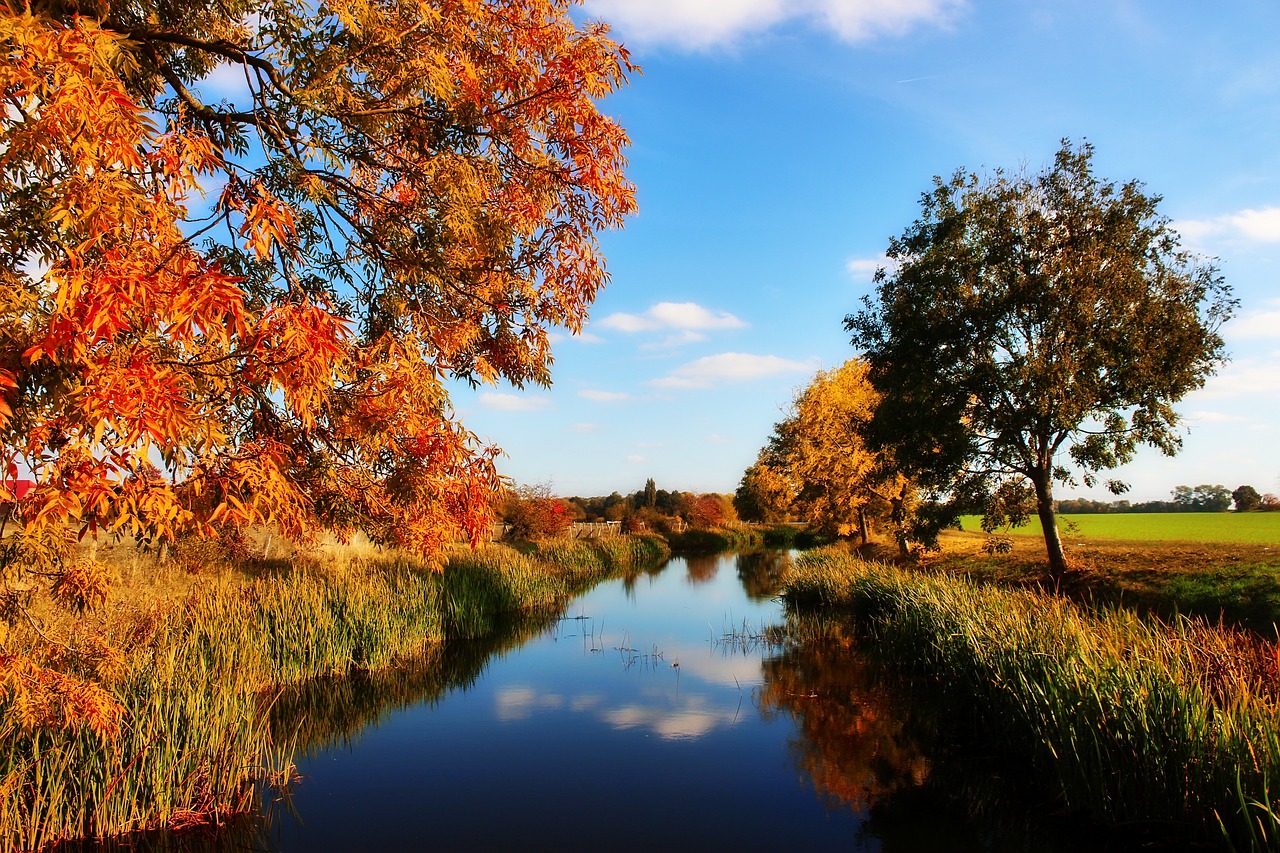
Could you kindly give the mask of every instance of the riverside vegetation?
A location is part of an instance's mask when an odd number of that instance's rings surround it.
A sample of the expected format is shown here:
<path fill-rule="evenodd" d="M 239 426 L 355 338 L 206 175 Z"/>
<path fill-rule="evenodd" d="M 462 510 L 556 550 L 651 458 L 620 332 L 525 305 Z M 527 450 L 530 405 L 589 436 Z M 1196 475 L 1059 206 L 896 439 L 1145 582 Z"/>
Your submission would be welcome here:
<path fill-rule="evenodd" d="M 142 829 L 180 829 L 215 823 L 255 807 L 255 783 L 289 778 L 293 743 L 272 738 L 270 709 L 280 687 L 322 675 L 379 670 L 428 652 L 450 638 L 482 638 L 513 613 L 554 613 L 568 598 L 607 576 L 652 565 L 666 556 L 666 543 L 654 536 L 611 536 L 598 539 L 551 541 L 520 549 L 495 545 L 455 552 L 440 574 L 418 560 L 393 552 L 353 551 L 259 567 L 256 577 L 226 567 L 215 577 L 186 575 L 181 559 L 145 572 L 134 568 L 113 593 L 116 600 L 93 630 L 105 640 L 112 660 L 96 662 L 112 695 L 125 706 L 123 721 L 115 738 L 103 739 L 84 725 L 64 728 L 56 705 L 33 696 L 24 704 L 7 704 L 0 723 L 0 850 L 35 850 L 66 839 L 114 836 Z M 5 648 L 39 647 L 40 637 L 14 626 L 5 638 Z"/>
<path fill-rule="evenodd" d="M 1280 824 L 1275 787 L 1280 779 L 1280 675 L 1275 644 L 1244 630 L 1182 617 L 1161 622 L 1124 609 L 1088 608 L 1062 597 L 861 560 L 843 548 L 831 547 L 801 555 L 786 580 L 788 604 L 801 609 L 819 606 L 851 614 L 858 638 L 883 662 L 924 673 L 941 683 L 997 736 L 990 739 L 1029 767 L 1043 788 L 1060 798 L 1062 809 L 1111 826 L 1140 827 L 1160 836 L 1218 837 L 1235 849 L 1258 849 L 1280 844 Z"/>

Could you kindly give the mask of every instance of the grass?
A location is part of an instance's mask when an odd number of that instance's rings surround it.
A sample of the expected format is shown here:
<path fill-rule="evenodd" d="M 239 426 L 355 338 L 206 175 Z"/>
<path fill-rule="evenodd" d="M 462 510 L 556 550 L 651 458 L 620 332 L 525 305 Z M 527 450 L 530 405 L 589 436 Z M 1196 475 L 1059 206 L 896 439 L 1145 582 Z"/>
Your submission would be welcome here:
<path fill-rule="evenodd" d="M 610 574 L 642 568 L 666 556 L 666 545 L 655 537 L 613 537 L 609 539 L 545 543 L 525 554 L 500 545 L 456 554 L 439 575 L 403 555 L 363 552 L 318 554 L 289 564 L 263 568 L 257 577 L 247 578 L 225 569 L 203 578 L 189 575 L 190 559 L 147 571 L 133 560 L 111 606 L 95 625 L 124 656 L 120 672 L 107 686 L 126 707 L 126 722 L 119 736 L 105 745 L 86 730 L 54 731 L 27 728 L 0 704 L 0 850 L 37 850 L 62 840 L 114 836 L 142 829 L 178 829 L 220 821 L 254 807 L 254 781 L 288 772 L 281 764 L 291 745 L 274 743 L 262 695 L 281 686 L 353 671 L 376 671 L 431 651 L 448 638 L 485 636 L 511 613 L 554 613 L 569 597 Z M 7 651 L 18 651 L 33 638 L 13 633 L 1 638 Z"/>
<path fill-rule="evenodd" d="M 673 552 L 708 553 L 729 550 L 755 548 L 764 546 L 764 537 L 761 531 L 747 527 L 733 527 L 735 528 L 690 529 L 683 532 L 669 534 L 667 538 Z"/>
<path fill-rule="evenodd" d="M 1280 621 L 1280 547 L 1245 543 L 1142 541 L 1096 539 L 1087 541 L 1068 536 L 1064 545 L 1072 570 L 1062 590 L 1078 600 L 1106 606 L 1129 606 L 1171 618 L 1179 614 L 1199 615 L 1212 620 L 1222 619 L 1247 626 L 1273 637 Z M 1043 539 L 1032 536 L 1011 536 L 1012 552 L 994 556 L 983 551 L 984 534 L 948 531 L 940 539 L 941 551 L 923 556 L 922 564 L 932 572 L 1021 587 L 1038 587 L 1045 581 L 1046 560 Z M 888 559 L 897 557 L 892 551 L 871 549 L 867 555 Z"/>
<path fill-rule="evenodd" d="M 830 548 L 800 556 L 787 580 L 787 599 L 793 606 L 839 608 L 850 613 L 867 648 L 886 661 L 929 674 L 946 686 L 958 705 L 969 705 L 987 725 L 994 743 L 1027 761 L 1040 784 L 1058 794 L 1066 810 L 1112 826 L 1135 823 L 1164 828 L 1166 837 L 1222 838 L 1233 847 L 1257 849 L 1280 844 L 1280 821 L 1273 805 L 1280 776 L 1280 676 L 1275 645 L 1244 631 L 1219 628 L 1186 617 L 1163 623 L 1123 609 L 1092 611 L 1059 597 L 861 561 L 844 550 Z"/>
<path fill-rule="evenodd" d="M 1093 540 L 1173 541 L 1207 543 L 1230 543 L 1280 546 L 1280 512 L 1245 512 L 1189 513 L 1134 513 L 1072 514 L 1058 516 L 1059 530 L 1065 542 L 1088 542 Z M 1032 518 L 1027 524 L 1007 532 L 1012 535 L 1044 537 L 1038 518 Z M 981 519 L 977 516 L 964 516 L 960 521 L 965 531 L 981 531 Z"/>

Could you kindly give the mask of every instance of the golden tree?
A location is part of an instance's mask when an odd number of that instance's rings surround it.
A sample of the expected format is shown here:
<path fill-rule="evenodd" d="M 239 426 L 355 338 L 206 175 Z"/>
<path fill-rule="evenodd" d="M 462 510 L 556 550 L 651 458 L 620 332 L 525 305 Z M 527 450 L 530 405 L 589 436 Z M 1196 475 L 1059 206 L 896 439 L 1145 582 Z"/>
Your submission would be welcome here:
<path fill-rule="evenodd" d="M 576 24 L 568 15 L 572 0 L 374 0 L 351 4 L 287 0 L 38 2 L 22 8 L 1 6 L 0 262 L 0 615 L 26 619 L 28 598 L 44 589 L 71 606 L 89 606 L 105 596 L 104 567 L 74 557 L 64 536 L 105 532 L 161 541 L 263 523 L 295 536 L 362 529 L 375 539 L 433 556 L 457 538 L 476 540 L 489 529 L 496 449 L 481 446 L 452 414 L 445 381 L 548 383 L 550 327 L 578 330 L 597 291 L 607 280 L 595 235 L 634 211 L 634 189 L 624 176 L 626 132 L 598 109 L 598 101 L 623 83 L 633 66 L 602 24 Z M 243 80 L 232 102 L 203 99 L 211 74 Z M 0 691 L 17 696 L 17 662 L 0 656 Z M 19 501 L 11 485 L 29 475 L 37 485 Z"/>
<path fill-rule="evenodd" d="M 863 439 L 863 431 L 874 413 L 880 397 L 869 382 L 867 365 L 856 357 L 831 370 L 819 372 L 796 397 L 790 416 L 777 424 L 770 442 L 744 478 L 744 487 L 750 485 L 775 505 L 782 505 L 790 495 L 788 506 L 820 530 L 843 536 L 859 533 L 864 543 L 869 540 L 868 512 L 878 505 L 886 508 L 897 540 L 904 554 L 913 535 L 910 522 L 916 494 L 912 483 L 896 471 L 889 453 L 873 451 Z"/>

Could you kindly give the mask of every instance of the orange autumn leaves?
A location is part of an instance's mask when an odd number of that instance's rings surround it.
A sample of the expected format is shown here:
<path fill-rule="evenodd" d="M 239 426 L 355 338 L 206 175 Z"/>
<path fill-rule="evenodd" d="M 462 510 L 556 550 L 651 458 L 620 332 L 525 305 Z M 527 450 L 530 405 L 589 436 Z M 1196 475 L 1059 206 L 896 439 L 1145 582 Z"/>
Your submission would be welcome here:
<path fill-rule="evenodd" d="M 623 174 L 626 133 L 597 107 L 633 68 L 600 24 L 575 25 L 563 0 L 372 1 L 359 4 L 232 3 L 185 12 L 163 5 L 99 3 L 93 17 L 0 5 L 0 88 L 7 106 L 0 123 L 0 479 L 0 616 L 21 621 L 38 594 L 78 607 L 106 597 L 104 577 L 61 538 L 109 533 L 157 543 L 268 524 L 293 537 L 364 530 L 374 539 L 438 558 L 449 543 L 483 537 L 500 483 L 492 463 L 498 450 L 482 446 L 453 416 L 447 380 L 547 382 L 550 327 L 580 328 L 598 289 L 608 281 L 595 236 L 634 210 L 634 190 Z M 247 100 L 236 105 L 202 100 L 203 75 L 222 66 L 245 77 Z M 0 692 L 12 703 L 38 683 L 10 654 L 0 676 Z M 37 483 L 20 501 L 9 486 L 20 473 Z"/>

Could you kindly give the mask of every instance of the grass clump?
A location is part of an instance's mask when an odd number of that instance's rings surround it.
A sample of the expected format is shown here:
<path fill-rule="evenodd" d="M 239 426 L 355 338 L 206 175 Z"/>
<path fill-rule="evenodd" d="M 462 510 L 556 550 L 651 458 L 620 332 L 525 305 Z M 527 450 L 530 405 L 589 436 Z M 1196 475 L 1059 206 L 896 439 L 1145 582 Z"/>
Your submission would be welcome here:
<path fill-rule="evenodd" d="M 1258 848 L 1280 844 L 1280 822 L 1271 788 L 1280 777 L 1280 685 L 1275 646 L 1246 631 L 1219 627 L 1186 617 L 1163 623 L 1125 610 L 1089 611 L 1063 598 L 864 562 L 835 548 L 802 555 L 786 580 L 788 601 L 794 605 L 847 609 L 867 646 L 888 662 L 931 674 L 960 698 L 966 696 L 999 743 L 1031 764 L 1033 774 L 1062 798 L 1065 809 L 1111 825 L 1139 823 L 1206 838 L 1219 833 L 1233 846 Z"/>
<path fill-rule="evenodd" d="M 377 671 L 436 649 L 448 638 L 485 636 L 509 614 L 553 612 L 572 596 L 611 574 L 645 567 L 667 555 L 660 539 L 615 537 L 608 540 L 550 542 L 525 555 L 503 545 L 458 552 L 438 574 L 404 555 L 332 551 L 286 565 L 256 564 L 253 578 L 225 570 L 203 579 L 190 575 L 190 566 L 166 565 L 147 573 L 135 571 L 116 589 L 117 601 L 93 626 L 119 655 L 105 686 L 126 708 L 118 736 L 104 741 L 85 728 L 51 729 L 16 706 L 0 682 L 0 850 L 38 850 L 63 840 L 108 837 L 145 829 L 177 829 L 216 823 L 254 807 L 254 782 L 284 773 L 289 749 L 272 743 L 267 696 L 280 686 L 352 671 Z M 20 655 L 38 639 L 10 629 L 0 640 L 4 655 Z"/>
<path fill-rule="evenodd" d="M 747 527 L 691 529 L 678 533 L 671 533 L 667 537 L 671 549 L 676 552 L 693 553 L 709 553 L 721 551 L 759 548 L 765 544 L 761 531 Z"/>

